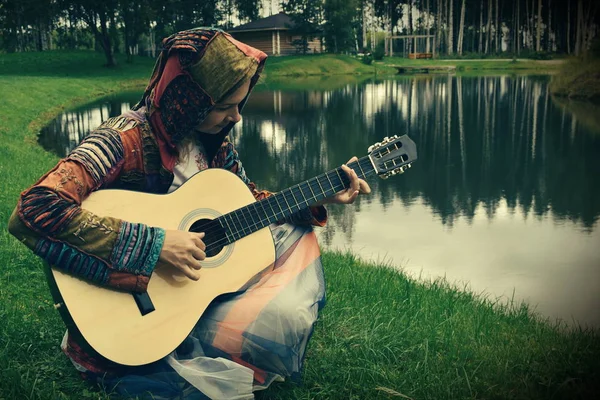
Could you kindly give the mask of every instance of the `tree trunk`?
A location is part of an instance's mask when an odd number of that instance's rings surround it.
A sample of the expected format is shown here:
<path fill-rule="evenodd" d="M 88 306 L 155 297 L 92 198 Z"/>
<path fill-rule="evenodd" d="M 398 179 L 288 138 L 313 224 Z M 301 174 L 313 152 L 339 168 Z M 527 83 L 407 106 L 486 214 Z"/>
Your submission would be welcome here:
<path fill-rule="evenodd" d="M 459 30 L 458 40 L 457 47 L 457 53 L 461 56 L 463 51 L 464 31 L 465 7 L 465 0 L 462 0 L 461 7 L 460 15 Z"/>
<path fill-rule="evenodd" d="M 107 24 L 107 19 L 105 13 L 100 13 L 100 24 L 101 30 L 100 32 L 95 28 L 97 38 L 100 42 L 101 46 L 104 51 L 107 63 L 106 64 L 107 67 L 113 67 L 117 65 L 116 61 L 114 57 L 113 49 L 109 31 Z"/>
<path fill-rule="evenodd" d="M 124 24 L 123 28 L 124 38 L 124 42 L 126 58 L 126 63 L 131 63 L 132 61 L 131 47 L 132 45 L 130 38 L 131 38 L 131 22 L 129 10 L 123 9 L 123 16 Z"/>
<path fill-rule="evenodd" d="M 485 50 L 485 54 L 489 54 L 488 53 L 490 49 L 491 35 L 491 28 L 492 8 L 492 0 L 488 0 L 488 11 L 486 29 L 486 37 Z"/>
<path fill-rule="evenodd" d="M 582 43 L 583 13 L 582 0 L 578 0 L 577 17 L 576 30 L 575 53 L 576 57 L 580 55 L 582 50 Z"/>
<path fill-rule="evenodd" d="M 530 44 L 529 38 L 531 31 L 532 33 L 531 26 L 531 20 L 529 10 L 529 1 L 525 0 L 526 10 L 526 33 L 524 39 L 524 45 L 527 49 L 531 49 Z"/>
<path fill-rule="evenodd" d="M 448 0 L 448 43 L 447 54 L 449 55 L 453 54 L 454 41 L 453 32 L 454 27 L 453 26 L 453 4 L 454 0 Z"/>
<path fill-rule="evenodd" d="M 587 18 L 584 22 L 583 37 L 583 41 L 582 51 L 585 55 L 589 46 L 590 42 L 593 38 L 593 33 L 592 27 L 594 23 L 596 15 L 600 6 L 597 1 L 595 2 L 588 2 L 588 8 L 584 12 Z"/>
<path fill-rule="evenodd" d="M 366 1 L 363 1 L 362 4 L 362 51 L 366 51 L 367 45 L 367 34 L 366 13 Z M 272 14 L 272 1 L 271 3 L 271 16 Z"/>
<path fill-rule="evenodd" d="M 495 52 L 499 54 L 499 45 L 498 45 L 500 29 L 499 24 L 499 0 L 496 0 L 496 5 L 495 26 L 495 33 L 494 37 L 495 47 Z"/>
<path fill-rule="evenodd" d="M 520 56 L 520 45 L 521 41 L 520 26 L 520 0 L 515 0 L 516 6 L 517 7 L 516 14 L 516 23 L 514 29 L 515 29 L 516 37 L 516 54 Z"/>
<path fill-rule="evenodd" d="M 483 49 L 482 45 L 483 35 L 483 10 L 484 4 L 482 1 L 480 4 L 480 10 L 479 29 L 479 39 L 478 52 L 482 54 Z"/>
<path fill-rule="evenodd" d="M 437 42 L 438 52 L 441 53 L 442 37 L 442 0 L 438 0 L 437 18 L 437 22 L 436 26 L 437 32 L 436 31 Z"/>
<path fill-rule="evenodd" d="M 413 30 L 412 17 L 412 10 L 413 2 L 414 1 L 410 0 L 407 5 L 408 11 L 408 16 L 407 20 L 408 24 L 407 30 L 408 28 L 408 35 L 412 35 L 414 34 Z M 416 53 L 417 52 L 416 48 L 412 49 L 412 41 L 410 40 L 404 40 L 405 44 L 407 42 L 408 51 L 410 54 L 411 50 Z"/>
<path fill-rule="evenodd" d="M 548 17 L 547 44 L 547 51 L 552 53 L 553 49 L 551 37 L 551 30 L 552 4 L 552 0 L 549 0 L 548 7 Z"/>
<path fill-rule="evenodd" d="M 542 0 L 538 0 L 538 9 L 536 25 L 536 52 L 539 52 L 541 49 L 541 25 L 542 19 L 541 21 L 542 9 Z"/>
<path fill-rule="evenodd" d="M 571 9 L 570 7 L 571 1 L 567 1 L 567 28 L 566 35 L 567 53 L 571 55 L 571 35 L 570 31 L 571 15 Z"/>
<path fill-rule="evenodd" d="M 426 25 L 426 34 L 429 35 L 430 33 L 429 23 L 430 5 L 429 0 L 426 0 L 426 14 L 427 18 Z M 429 36 L 426 40 L 426 53 L 430 53 L 430 39 Z"/>

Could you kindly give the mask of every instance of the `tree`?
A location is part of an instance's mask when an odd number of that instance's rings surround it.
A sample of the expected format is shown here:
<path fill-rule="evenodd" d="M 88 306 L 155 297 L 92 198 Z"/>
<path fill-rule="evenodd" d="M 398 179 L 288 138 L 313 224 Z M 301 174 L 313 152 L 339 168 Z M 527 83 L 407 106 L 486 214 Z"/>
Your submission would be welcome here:
<path fill-rule="evenodd" d="M 488 9 L 486 31 L 486 33 L 485 54 L 488 54 L 489 51 L 491 46 L 491 33 L 492 9 L 493 11 L 492 4 L 492 0 L 488 0 Z"/>
<path fill-rule="evenodd" d="M 128 62 L 131 62 L 132 58 L 132 54 L 131 50 L 136 46 L 141 35 L 146 32 L 150 24 L 150 21 L 153 17 L 153 12 L 147 3 L 134 0 L 120 0 L 121 15 L 123 22 L 123 31 L 125 50 Z"/>
<path fill-rule="evenodd" d="M 22 0 L 3 0 L 0 4 L 0 44 L 5 49 L 10 52 L 34 50 L 41 51 L 51 48 L 51 37 L 50 33 L 54 28 L 54 23 L 60 11 L 58 5 L 53 0 L 33 0 L 25 2 Z"/>
<path fill-rule="evenodd" d="M 542 22 L 541 18 L 542 14 L 542 0 L 538 0 L 538 9 L 536 25 L 536 45 L 535 49 L 538 53 L 541 49 L 541 28 Z"/>
<path fill-rule="evenodd" d="M 454 42 L 454 38 L 453 34 L 454 29 L 453 20 L 453 0 L 447 0 L 448 2 L 448 14 L 447 19 L 448 17 L 447 39 L 447 54 L 449 55 L 453 54 Z"/>
<path fill-rule="evenodd" d="M 464 33 L 465 13 L 465 0 L 462 0 L 461 5 L 460 17 L 459 28 L 459 32 L 457 46 L 457 53 L 462 56 L 463 48 Z"/>
<path fill-rule="evenodd" d="M 323 0 L 287 0 L 281 4 L 283 9 L 291 18 L 295 25 L 294 29 L 296 33 L 300 35 L 301 39 L 296 44 L 303 54 L 306 54 L 308 50 L 308 41 L 320 34 L 318 33 L 322 19 L 323 9 Z"/>
<path fill-rule="evenodd" d="M 84 21 L 95 36 L 96 43 L 100 45 L 104 52 L 106 59 L 106 66 L 113 67 L 117 65 L 114 55 L 114 45 L 109 28 L 115 24 L 115 17 L 119 10 L 119 4 L 118 0 L 107 0 L 103 1 L 91 0 L 64 0 L 64 4 L 72 9 L 74 14 Z"/>
<path fill-rule="evenodd" d="M 395 27 L 397 29 L 398 22 L 402 17 L 402 0 L 374 0 L 375 13 L 379 17 L 383 19 L 388 19 L 390 26 L 390 34 L 394 34 Z"/>
<path fill-rule="evenodd" d="M 259 17 L 261 6 L 261 0 L 235 0 L 237 10 L 239 19 L 243 21 L 253 21 L 259 19 Z"/>
<path fill-rule="evenodd" d="M 351 50 L 354 46 L 355 30 L 355 26 L 357 22 L 359 8 L 358 7 L 358 0 L 327 0 L 324 5 L 324 38 L 328 49 L 336 53 Z"/>

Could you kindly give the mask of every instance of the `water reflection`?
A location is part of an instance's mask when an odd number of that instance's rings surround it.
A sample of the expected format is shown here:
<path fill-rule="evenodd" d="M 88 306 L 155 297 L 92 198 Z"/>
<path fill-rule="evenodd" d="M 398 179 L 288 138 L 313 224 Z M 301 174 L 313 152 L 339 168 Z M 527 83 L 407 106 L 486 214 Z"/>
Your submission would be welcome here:
<path fill-rule="evenodd" d="M 62 157 L 66 156 L 89 132 L 97 127 L 104 121 L 109 118 L 117 116 L 133 107 L 141 97 L 141 93 L 135 92 L 129 93 L 122 93 L 116 96 L 108 97 L 92 103 L 61 114 L 47 126 L 42 129 L 39 136 L 39 143 L 46 149 L 53 152 Z"/>
<path fill-rule="evenodd" d="M 574 221 L 587 231 L 592 231 L 600 213 L 598 174 L 600 170 L 600 138 L 578 127 L 577 120 L 552 103 L 547 92 L 545 79 L 497 77 L 429 77 L 365 84 L 327 92 L 310 91 L 289 93 L 274 91 L 255 94 L 245 110 L 243 125 L 234 133 L 254 179 L 274 189 L 281 189 L 347 160 L 351 154 L 363 155 L 369 145 L 387 135 L 409 133 L 419 145 L 419 166 L 401 178 L 378 183 L 375 195 L 384 207 L 399 201 L 409 205 L 416 197 L 422 197 L 444 224 L 451 227 L 457 218 L 474 219 L 476 208 L 482 205 L 488 218 L 493 219 L 501 199 L 505 199 L 509 212 L 514 213 L 517 207 L 525 217 L 530 213 L 541 216 L 551 211 L 554 219 Z"/>
<path fill-rule="evenodd" d="M 600 262 L 598 220 L 600 212 L 600 135 L 594 134 L 575 117 L 554 103 L 547 92 L 547 77 L 488 77 L 428 76 L 350 84 L 336 90 L 289 90 L 273 87 L 256 89 L 245 109 L 243 122 L 236 127 L 232 135 L 251 178 L 262 188 L 279 190 L 341 164 L 353 155 L 364 156 L 368 146 L 386 136 L 409 133 L 418 145 L 419 160 L 407 174 L 384 181 L 372 180 L 373 195 L 360 199 L 354 207 L 331 207 L 328 228 L 319 231 L 320 241 L 326 246 L 350 249 L 368 258 L 383 259 L 402 266 L 407 272 L 427 277 L 446 276 L 451 280 L 468 282 L 475 291 L 527 300 L 545 315 L 600 326 Z M 60 143 L 60 149 L 69 147 L 86 133 L 86 124 L 78 123 L 61 123 L 61 131 L 52 140 Z M 90 110 L 73 112 L 69 121 L 85 120 L 88 127 L 97 121 Z"/>

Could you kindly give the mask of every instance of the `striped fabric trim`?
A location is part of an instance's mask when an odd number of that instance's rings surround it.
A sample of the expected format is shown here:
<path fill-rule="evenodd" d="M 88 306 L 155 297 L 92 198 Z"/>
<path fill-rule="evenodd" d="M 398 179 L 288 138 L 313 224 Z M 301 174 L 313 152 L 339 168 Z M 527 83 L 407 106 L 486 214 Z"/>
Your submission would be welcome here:
<path fill-rule="evenodd" d="M 162 228 L 149 227 L 147 225 L 123 221 L 120 230 L 119 235 L 112 252 L 110 259 L 111 263 L 116 270 L 149 276 L 152 272 L 158 260 L 164 240 L 165 232 Z"/>
<path fill-rule="evenodd" d="M 44 234 L 57 234 L 81 211 L 76 204 L 66 200 L 50 189 L 43 187 L 33 187 L 23 195 L 20 204 L 20 213 L 23 220 L 27 222 L 29 226 L 35 230 Z"/>
<path fill-rule="evenodd" d="M 116 164 L 123 159 L 124 149 L 119 133 L 113 129 L 107 128 L 100 128 L 95 130 L 76 148 L 66 158 L 80 162 L 88 171 L 91 175 L 97 188 L 103 183 L 103 179 Z"/>
<path fill-rule="evenodd" d="M 113 129 L 119 131 L 125 131 L 134 128 L 138 123 L 136 120 L 130 117 L 119 116 L 117 117 L 110 118 L 103 123 L 100 127 L 101 128 Z"/>
<path fill-rule="evenodd" d="M 104 262 L 78 251 L 64 243 L 58 242 L 54 242 L 44 239 L 38 240 L 34 253 L 41 257 L 51 264 L 65 271 L 98 283 L 99 284 L 106 284 L 109 276 L 109 270 Z"/>

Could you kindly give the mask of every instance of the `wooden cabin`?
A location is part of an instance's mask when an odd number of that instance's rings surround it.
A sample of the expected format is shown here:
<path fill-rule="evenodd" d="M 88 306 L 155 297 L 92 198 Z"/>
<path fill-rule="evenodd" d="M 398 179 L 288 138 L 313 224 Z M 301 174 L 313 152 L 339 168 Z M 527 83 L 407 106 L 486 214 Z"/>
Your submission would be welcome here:
<path fill-rule="evenodd" d="M 300 41 L 301 37 L 294 29 L 295 24 L 287 14 L 280 12 L 280 13 L 233 28 L 228 31 L 234 38 L 251 46 L 261 50 L 270 56 L 289 55 L 294 55 L 300 53 L 294 43 L 295 39 Z M 320 53 L 324 50 L 320 37 L 314 37 L 308 43 L 308 50 L 307 54 Z"/>

